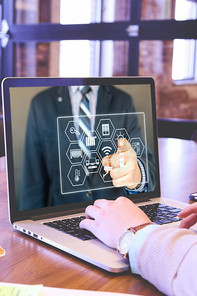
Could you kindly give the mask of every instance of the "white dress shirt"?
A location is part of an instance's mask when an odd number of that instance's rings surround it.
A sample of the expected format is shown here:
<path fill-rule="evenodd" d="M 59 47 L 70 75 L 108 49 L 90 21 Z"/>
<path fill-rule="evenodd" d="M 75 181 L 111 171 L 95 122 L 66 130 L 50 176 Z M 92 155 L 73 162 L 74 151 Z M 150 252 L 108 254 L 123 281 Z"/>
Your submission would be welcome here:
<path fill-rule="evenodd" d="M 77 129 L 78 131 L 78 120 L 80 103 L 82 98 L 82 95 L 79 89 L 79 86 L 70 86 L 69 89 L 69 93 L 71 101 L 72 111 L 74 117 L 74 121 Z M 91 87 L 91 91 L 86 95 L 88 97 L 90 106 L 91 119 L 91 129 L 94 130 L 95 119 L 96 109 L 97 104 L 98 92 L 99 86 L 89 86 Z"/>

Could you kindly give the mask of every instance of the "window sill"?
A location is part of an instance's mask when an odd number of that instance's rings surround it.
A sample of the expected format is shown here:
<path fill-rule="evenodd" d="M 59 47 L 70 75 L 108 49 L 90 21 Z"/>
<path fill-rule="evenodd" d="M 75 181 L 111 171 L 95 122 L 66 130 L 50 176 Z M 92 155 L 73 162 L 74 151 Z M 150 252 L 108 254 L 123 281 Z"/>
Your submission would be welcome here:
<path fill-rule="evenodd" d="M 173 80 L 173 85 L 193 85 L 197 84 L 197 79 L 187 79 L 183 80 Z"/>

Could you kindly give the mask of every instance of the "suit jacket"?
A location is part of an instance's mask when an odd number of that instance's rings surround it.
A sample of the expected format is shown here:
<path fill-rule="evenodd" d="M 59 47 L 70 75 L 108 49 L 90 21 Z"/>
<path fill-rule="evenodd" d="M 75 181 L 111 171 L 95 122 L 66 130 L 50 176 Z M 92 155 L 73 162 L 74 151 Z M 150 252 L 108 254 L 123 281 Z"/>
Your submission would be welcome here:
<path fill-rule="evenodd" d="M 66 87 L 53 87 L 40 93 L 32 100 L 29 112 L 26 134 L 24 164 L 24 172 L 22 190 L 20 201 L 20 209 L 27 209 L 38 208 L 49 205 L 57 205 L 67 203 L 79 202 L 104 198 L 117 197 L 125 194 L 124 188 L 111 188 L 100 190 L 90 190 L 90 188 L 97 188 L 100 181 L 97 174 L 91 174 L 91 176 L 87 177 L 83 186 L 84 191 L 75 193 L 62 195 L 60 188 L 60 174 L 58 152 L 57 121 L 57 117 L 66 116 L 72 116 L 72 110 L 68 88 Z M 96 114 L 107 114 L 135 112 L 131 97 L 126 93 L 112 86 L 100 86 L 98 93 Z M 136 118 L 129 117 L 129 122 L 127 117 L 123 117 L 122 126 L 125 126 L 130 135 L 135 138 L 141 136 L 141 130 Z M 149 179 L 148 190 L 154 189 L 155 177 L 154 163 L 152 154 L 148 151 L 149 171 Z M 117 122 L 115 128 L 120 127 L 120 122 Z M 71 166 L 68 159 L 65 165 Z M 95 126 L 98 124 L 96 116 Z M 68 179 L 63 182 L 69 182 Z M 61 97 L 61 100 L 57 99 Z M 142 162 L 144 161 L 142 156 Z"/>

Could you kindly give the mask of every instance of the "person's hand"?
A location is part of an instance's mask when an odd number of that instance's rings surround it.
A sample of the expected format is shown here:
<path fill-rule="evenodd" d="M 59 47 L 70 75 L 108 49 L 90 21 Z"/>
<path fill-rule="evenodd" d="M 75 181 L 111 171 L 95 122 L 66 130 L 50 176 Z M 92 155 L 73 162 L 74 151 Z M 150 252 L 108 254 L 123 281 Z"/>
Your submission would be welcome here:
<path fill-rule="evenodd" d="M 179 217 L 183 219 L 181 222 L 179 227 L 182 228 L 186 228 L 188 229 L 196 223 L 197 223 L 197 203 L 193 203 L 195 204 L 192 204 L 183 209 L 178 215 Z"/>
<path fill-rule="evenodd" d="M 137 162 L 137 157 L 135 152 L 132 148 L 130 144 L 126 139 L 122 138 L 121 137 L 118 141 L 118 148 L 117 152 L 111 155 L 106 156 L 102 159 L 102 163 L 106 172 L 110 172 L 110 175 L 112 179 L 113 185 L 116 187 L 121 187 L 125 186 L 129 188 L 129 189 L 133 189 L 140 183 L 142 178 L 140 169 Z"/>
<path fill-rule="evenodd" d="M 86 219 L 82 220 L 80 224 L 80 228 L 85 228 L 91 232 L 99 239 L 107 245 L 113 248 L 116 248 L 120 235 L 126 230 L 131 227 L 134 227 L 142 224 L 151 222 L 144 212 L 131 201 L 124 197 L 118 197 L 115 201 L 111 201 L 103 199 L 96 200 L 94 204 L 87 207 L 85 212 L 86 214 Z"/>

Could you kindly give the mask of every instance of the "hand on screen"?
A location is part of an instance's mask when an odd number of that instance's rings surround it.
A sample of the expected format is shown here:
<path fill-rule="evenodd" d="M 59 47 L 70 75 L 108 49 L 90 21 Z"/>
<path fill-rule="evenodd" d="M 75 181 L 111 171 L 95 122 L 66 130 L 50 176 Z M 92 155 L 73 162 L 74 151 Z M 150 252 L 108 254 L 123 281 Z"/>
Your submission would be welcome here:
<path fill-rule="evenodd" d="M 107 245 L 113 248 L 116 248 L 120 235 L 126 230 L 131 227 L 134 227 L 142 224 L 151 222 L 144 212 L 131 201 L 124 197 L 120 197 L 113 201 L 102 199 L 96 200 L 94 204 L 87 207 L 85 212 L 87 217 L 80 223 L 80 227 L 86 229 L 90 231 L 98 238 Z"/>
<path fill-rule="evenodd" d="M 186 228 L 188 229 L 196 223 L 197 223 L 197 203 L 193 203 L 195 204 L 192 204 L 183 209 L 178 215 L 179 217 L 183 219 L 181 222 L 179 227 L 182 228 Z"/>
<path fill-rule="evenodd" d="M 106 172 L 109 171 L 114 186 L 117 187 L 121 187 L 125 186 L 129 188 L 130 189 L 134 189 L 141 181 L 141 171 L 138 165 L 137 161 L 137 157 L 135 152 L 132 148 L 129 142 L 124 138 L 120 138 L 118 141 L 118 147 L 117 152 L 111 155 L 106 156 L 102 159 L 102 163 Z"/>

